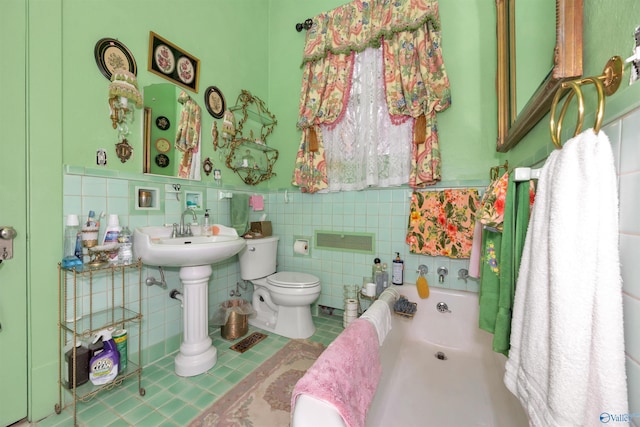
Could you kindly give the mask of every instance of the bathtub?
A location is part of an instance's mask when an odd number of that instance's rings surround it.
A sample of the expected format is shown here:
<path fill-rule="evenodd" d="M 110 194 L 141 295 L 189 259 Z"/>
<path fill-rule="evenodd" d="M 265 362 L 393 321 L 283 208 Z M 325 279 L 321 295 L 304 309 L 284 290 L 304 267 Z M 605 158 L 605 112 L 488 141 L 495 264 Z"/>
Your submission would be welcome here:
<path fill-rule="evenodd" d="M 409 427 L 465 427 L 474 426 L 511 427 L 528 426 L 528 420 L 518 401 L 504 386 L 503 379 L 506 357 L 491 350 L 492 335 L 478 328 L 478 295 L 474 293 L 436 288 L 431 288 L 429 299 L 422 300 L 418 297 L 415 285 L 394 286 L 400 293 L 419 305 L 414 318 L 408 319 L 393 314 L 391 331 L 380 348 L 380 355 L 383 372 L 367 415 L 366 427 L 404 426 Z M 342 420 L 332 407 L 311 397 L 302 396 L 298 399 L 293 416 L 293 426 L 343 426 Z M 436 306 L 444 301 L 449 311 L 439 312 Z"/>

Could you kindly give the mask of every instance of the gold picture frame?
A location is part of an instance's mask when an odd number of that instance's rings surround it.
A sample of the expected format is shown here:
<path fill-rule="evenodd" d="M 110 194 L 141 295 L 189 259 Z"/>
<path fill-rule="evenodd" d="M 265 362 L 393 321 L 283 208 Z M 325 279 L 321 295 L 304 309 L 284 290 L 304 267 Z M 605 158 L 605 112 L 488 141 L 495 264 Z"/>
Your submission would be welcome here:
<path fill-rule="evenodd" d="M 496 0 L 497 20 L 497 42 L 498 58 L 497 81 L 498 115 L 498 135 L 496 147 L 497 152 L 506 152 L 516 145 L 550 110 L 554 95 L 563 81 L 582 75 L 583 31 L 583 0 L 556 0 L 556 45 L 553 53 L 554 67 L 519 113 L 516 112 L 515 93 L 516 76 L 515 63 L 515 0 Z"/>
<path fill-rule="evenodd" d="M 188 90 L 198 93 L 200 65 L 199 59 L 183 50 L 157 34 L 151 31 L 149 41 L 148 71 L 166 79 Z"/>

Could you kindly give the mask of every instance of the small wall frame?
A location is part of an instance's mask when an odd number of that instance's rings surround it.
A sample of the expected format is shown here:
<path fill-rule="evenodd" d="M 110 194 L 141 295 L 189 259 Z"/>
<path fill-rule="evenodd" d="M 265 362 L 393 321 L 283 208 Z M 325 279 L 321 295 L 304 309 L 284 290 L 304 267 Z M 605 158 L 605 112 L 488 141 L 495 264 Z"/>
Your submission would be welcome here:
<path fill-rule="evenodd" d="M 150 32 L 149 41 L 149 47 L 148 70 L 153 73 L 162 77 L 188 90 L 198 93 L 198 87 L 200 67 L 200 63 L 199 59 L 183 50 L 172 43 L 153 32 Z"/>

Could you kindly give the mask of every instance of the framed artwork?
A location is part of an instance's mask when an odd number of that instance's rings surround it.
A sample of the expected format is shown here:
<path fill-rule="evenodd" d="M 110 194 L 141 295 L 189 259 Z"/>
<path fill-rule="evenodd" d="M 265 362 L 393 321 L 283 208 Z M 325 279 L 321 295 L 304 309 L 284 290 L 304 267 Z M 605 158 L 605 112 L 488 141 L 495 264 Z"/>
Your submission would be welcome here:
<path fill-rule="evenodd" d="M 198 85 L 200 66 L 200 61 L 195 57 L 153 32 L 150 32 L 149 43 L 149 47 L 148 70 L 188 90 L 198 93 Z"/>

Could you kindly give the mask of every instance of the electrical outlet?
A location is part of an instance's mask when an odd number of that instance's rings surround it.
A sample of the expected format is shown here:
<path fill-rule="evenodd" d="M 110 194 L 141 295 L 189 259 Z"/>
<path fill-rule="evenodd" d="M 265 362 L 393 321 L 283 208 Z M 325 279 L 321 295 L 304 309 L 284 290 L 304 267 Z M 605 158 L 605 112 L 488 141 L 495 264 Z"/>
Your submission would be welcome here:
<path fill-rule="evenodd" d="M 107 162 L 107 153 L 105 149 L 98 149 L 96 153 L 96 162 L 98 166 L 106 166 Z"/>
<path fill-rule="evenodd" d="M 634 34 L 634 43 L 633 54 L 631 58 L 630 85 L 637 81 L 640 77 L 640 27 L 636 27 Z"/>

